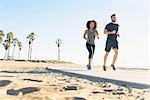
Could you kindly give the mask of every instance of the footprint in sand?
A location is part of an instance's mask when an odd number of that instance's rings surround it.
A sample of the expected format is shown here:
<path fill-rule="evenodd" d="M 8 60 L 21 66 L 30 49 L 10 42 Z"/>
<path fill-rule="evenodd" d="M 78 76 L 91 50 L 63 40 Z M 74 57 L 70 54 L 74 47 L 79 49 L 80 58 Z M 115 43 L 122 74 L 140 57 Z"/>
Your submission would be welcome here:
<path fill-rule="evenodd" d="M 81 97 L 66 97 L 62 98 L 58 98 L 58 100 L 87 100 L 85 98 Z"/>
<path fill-rule="evenodd" d="M 73 90 L 79 90 L 77 86 L 68 86 L 64 87 L 65 92 L 66 91 Z"/>
<path fill-rule="evenodd" d="M 44 82 L 42 80 L 38 80 L 32 79 L 22 79 L 24 80 L 36 82 Z"/>

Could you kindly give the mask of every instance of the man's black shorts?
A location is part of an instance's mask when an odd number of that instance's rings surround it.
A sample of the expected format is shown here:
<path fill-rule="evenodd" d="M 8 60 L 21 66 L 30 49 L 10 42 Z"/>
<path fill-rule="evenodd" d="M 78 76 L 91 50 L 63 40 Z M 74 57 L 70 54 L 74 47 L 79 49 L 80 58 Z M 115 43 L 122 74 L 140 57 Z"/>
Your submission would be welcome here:
<path fill-rule="evenodd" d="M 112 47 L 114 50 L 114 48 L 118 49 L 118 42 L 117 41 L 107 40 L 106 42 L 105 51 L 108 52 L 111 50 Z"/>

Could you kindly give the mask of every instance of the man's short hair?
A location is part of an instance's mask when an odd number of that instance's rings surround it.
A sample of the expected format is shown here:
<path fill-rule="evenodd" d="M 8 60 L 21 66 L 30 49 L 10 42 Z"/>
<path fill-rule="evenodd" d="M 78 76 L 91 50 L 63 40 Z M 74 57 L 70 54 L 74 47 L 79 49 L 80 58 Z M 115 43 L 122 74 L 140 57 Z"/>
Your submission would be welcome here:
<path fill-rule="evenodd" d="M 114 16 L 116 16 L 116 14 L 112 14 L 111 17 L 112 18 Z"/>

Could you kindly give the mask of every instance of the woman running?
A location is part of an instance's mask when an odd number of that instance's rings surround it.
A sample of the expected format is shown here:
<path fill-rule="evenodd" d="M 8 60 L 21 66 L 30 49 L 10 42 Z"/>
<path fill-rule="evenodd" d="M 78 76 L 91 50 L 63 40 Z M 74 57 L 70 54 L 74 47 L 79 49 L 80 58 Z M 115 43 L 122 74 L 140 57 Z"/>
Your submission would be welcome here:
<path fill-rule="evenodd" d="M 91 61 L 92 61 L 95 49 L 95 38 L 96 36 L 99 40 L 99 35 L 96 29 L 97 28 L 97 24 L 96 21 L 92 20 L 90 21 L 88 21 L 86 25 L 87 26 L 87 30 L 85 30 L 84 36 L 83 36 L 86 41 L 86 47 L 89 53 L 88 62 L 87 69 L 90 70 L 91 70 Z"/>

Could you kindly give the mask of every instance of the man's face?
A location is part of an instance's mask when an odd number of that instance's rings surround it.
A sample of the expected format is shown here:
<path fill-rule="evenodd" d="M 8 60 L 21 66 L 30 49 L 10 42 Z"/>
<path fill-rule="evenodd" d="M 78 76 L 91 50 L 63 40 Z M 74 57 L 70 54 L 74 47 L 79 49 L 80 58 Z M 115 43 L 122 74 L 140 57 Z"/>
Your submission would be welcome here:
<path fill-rule="evenodd" d="M 111 22 L 116 22 L 116 16 L 112 16 L 111 20 L 113 21 Z"/>

